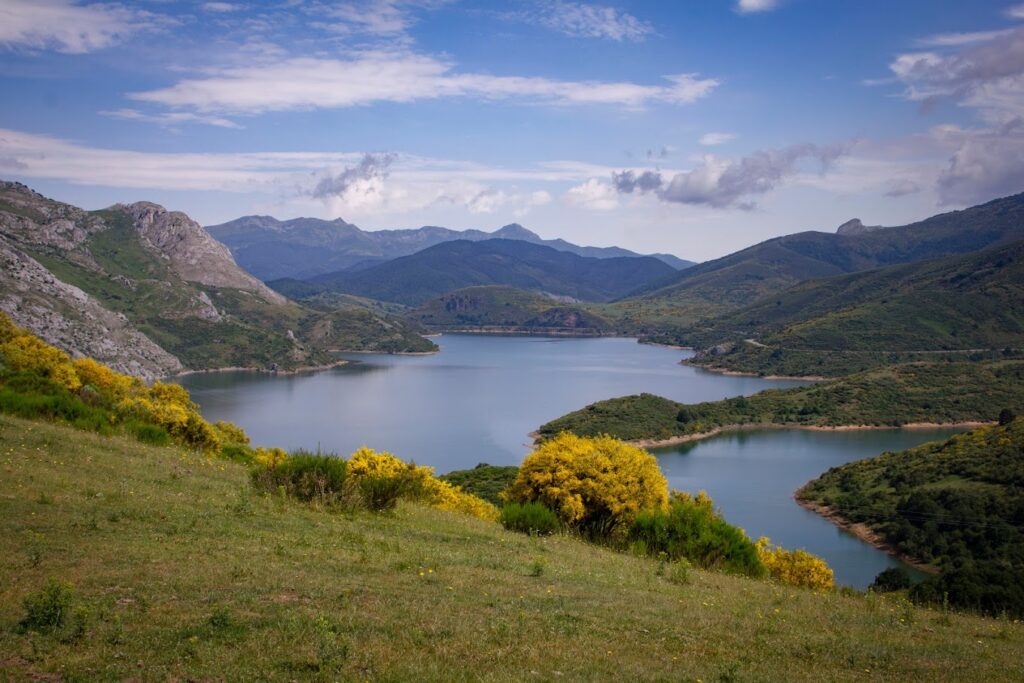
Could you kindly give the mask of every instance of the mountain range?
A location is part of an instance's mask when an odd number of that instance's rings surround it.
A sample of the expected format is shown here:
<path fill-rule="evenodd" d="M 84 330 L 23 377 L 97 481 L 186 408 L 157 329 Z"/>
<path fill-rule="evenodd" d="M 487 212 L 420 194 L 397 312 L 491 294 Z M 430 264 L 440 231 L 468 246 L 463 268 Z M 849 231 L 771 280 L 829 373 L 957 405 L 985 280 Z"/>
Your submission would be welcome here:
<path fill-rule="evenodd" d="M 415 306 L 434 298 L 462 288 L 481 285 L 502 285 L 585 301 L 608 301 L 621 297 L 651 281 L 675 272 L 673 268 L 655 257 L 620 257 L 600 258 L 586 257 L 521 240 L 489 239 L 481 241 L 458 240 L 439 244 L 407 256 L 362 269 L 342 271 L 315 277 L 306 282 L 291 280 L 271 281 L 271 285 L 281 292 L 294 296 L 306 296 L 323 290 L 347 293 L 383 301 Z"/>
<path fill-rule="evenodd" d="M 354 305 L 320 312 L 286 299 L 237 266 L 229 251 L 186 215 L 146 202 L 114 206 L 98 211 L 87 211 L 46 198 L 19 183 L 0 182 L 0 307 L 22 326 L 73 355 L 93 357 L 119 370 L 151 379 L 184 370 L 235 366 L 292 368 L 334 361 L 329 351 L 334 348 L 397 351 L 433 349 L 433 344 L 417 335 L 407 322 Z"/>
<path fill-rule="evenodd" d="M 545 246 L 582 256 L 594 258 L 636 257 L 637 253 L 617 247 L 586 247 L 573 244 L 561 239 L 547 240 L 518 224 L 509 224 L 493 232 L 472 229 L 459 231 L 435 226 L 407 229 L 365 231 L 341 219 L 329 220 L 303 218 L 281 221 L 269 216 L 246 216 L 221 224 L 206 227 L 209 233 L 228 247 L 241 267 L 264 281 L 286 278 L 304 280 L 329 273 L 355 268 L 362 268 L 411 254 L 442 243 L 459 240 L 476 241 L 495 239 L 516 240 Z M 677 270 L 694 264 L 669 254 L 653 254 L 657 258 Z"/>
<path fill-rule="evenodd" d="M 1024 193 L 962 210 L 942 214 L 904 226 L 850 230 L 851 222 L 844 224 L 842 233 L 807 231 L 771 239 L 726 256 L 673 273 L 634 292 L 630 299 L 642 307 L 671 310 L 669 317 L 688 325 L 694 321 L 713 317 L 737 309 L 808 279 L 829 277 L 884 266 L 962 254 L 1024 238 Z"/>

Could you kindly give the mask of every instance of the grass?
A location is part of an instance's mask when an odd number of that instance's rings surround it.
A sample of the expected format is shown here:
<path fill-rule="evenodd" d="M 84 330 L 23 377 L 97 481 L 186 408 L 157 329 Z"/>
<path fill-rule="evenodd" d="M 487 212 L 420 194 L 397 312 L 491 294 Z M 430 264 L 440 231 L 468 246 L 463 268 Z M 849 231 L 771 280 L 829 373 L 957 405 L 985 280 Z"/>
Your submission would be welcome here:
<path fill-rule="evenodd" d="M 536 538 L 503 530 L 500 525 L 408 504 L 389 514 L 336 514 L 274 495 L 249 494 L 246 468 L 181 452 L 0 415 L 0 607 L 0 672 L 8 679 L 379 680 L 691 680 L 794 681 L 846 680 L 1013 681 L 1024 675 L 1024 627 L 1017 623 L 912 608 L 883 598 L 814 593 L 693 569 L 686 586 L 658 573 L 658 562 L 587 545 L 564 535 Z M 71 584 L 78 623 L 74 638 L 18 632 L 25 598 L 42 590 L 52 577 Z"/>

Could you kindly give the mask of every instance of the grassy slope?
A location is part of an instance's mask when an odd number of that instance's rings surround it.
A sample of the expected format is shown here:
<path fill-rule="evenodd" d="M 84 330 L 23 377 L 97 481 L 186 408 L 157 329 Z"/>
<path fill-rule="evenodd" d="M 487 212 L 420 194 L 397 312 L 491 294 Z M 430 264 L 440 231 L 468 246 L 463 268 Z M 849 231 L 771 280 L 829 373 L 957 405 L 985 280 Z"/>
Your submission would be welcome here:
<path fill-rule="evenodd" d="M 542 436 L 552 436 L 561 431 L 571 431 L 580 435 L 609 434 L 625 440 L 660 439 L 704 433 L 723 426 L 778 424 L 798 426 L 819 426 L 864 425 L 891 426 L 919 422 L 993 421 L 1003 407 L 1024 414 L 1024 361 L 1009 360 L 977 363 L 921 363 L 891 366 L 824 383 L 784 390 L 766 390 L 749 397 L 687 405 L 649 394 L 617 398 L 598 402 L 543 425 L 539 430 Z M 685 408 L 687 419 L 681 421 L 678 414 Z"/>
<path fill-rule="evenodd" d="M 1017 348 L 1024 347 L 1024 241 L 974 254 L 893 267 L 802 283 L 785 291 L 680 334 L 678 340 L 698 347 L 755 337 L 764 346 L 740 345 L 734 353 L 697 360 L 702 363 L 730 369 L 780 374 L 784 372 L 839 374 L 887 362 L 886 354 L 928 351 Z"/>
<path fill-rule="evenodd" d="M 53 674 L 69 679 L 198 679 L 507 680 L 524 678 L 578 680 L 1020 680 L 1024 658 L 1024 628 L 1017 624 L 933 612 L 883 600 L 817 594 L 698 570 L 690 586 L 674 586 L 656 575 L 656 564 L 561 537 L 533 539 L 472 518 L 406 505 L 392 515 L 329 514 L 291 503 L 248 496 L 243 467 L 0 416 L 0 544 L 8 550 L 0 556 L 0 671 L 15 681 Z M 83 639 L 71 642 L 14 632 L 22 598 L 42 585 L 48 576 L 72 581 L 78 598 L 93 607 Z M 538 558 L 544 567 L 541 576 L 529 575 Z"/>

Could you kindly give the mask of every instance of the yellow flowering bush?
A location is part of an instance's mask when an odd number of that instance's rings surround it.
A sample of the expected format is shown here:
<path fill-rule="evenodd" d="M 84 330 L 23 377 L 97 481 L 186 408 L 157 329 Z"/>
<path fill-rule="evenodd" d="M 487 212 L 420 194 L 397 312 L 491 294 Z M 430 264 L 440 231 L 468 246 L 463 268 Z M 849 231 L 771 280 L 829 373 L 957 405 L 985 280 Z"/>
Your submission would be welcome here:
<path fill-rule="evenodd" d="M 761 561 L 768 570 L 772 578 L 784 584 L 821 590 L 828 590 L 834 587 L 834 576 L 833 571 L 824 560 L 803 550 L 788 551 L 778 546 L 773 546 L 767 537 L 762 537 L 756 544 Z"/>
<path fill-rule="evenodd" d="M 82 385 L 68 354 L 21 330 L 22 334 L 15 334 L 7 341 L 0 345 L 0 354 L 3 358 L 8 369 L 15 372 L 21 371 L 34 372 L 48 378 L 55 383 L 71 391 L 77 391 Z"/>
<path fill-rule="evenodd" d="M 582 437 L 567 432 L 545 442 L 525 459 L 516 478 L 503 497 L 510 502 L 540 502 L 554 511 L 565 524 L 595 534 L 612 532 L 621 525 L 630 522 L 640 511 L 665 509 L 668 500 L 667 483 L 654 457 L 645 451 L 608 436 Z"/>
<path fill-rule="evenodd" d="M 275 447 L 269 448 L 258 447 L 253 450 L 253 461 L 256 465 L 264 467 L 274 467 L 284 462 L 289 456 L 283 449 Z"/>
<path fill-rule="evenodd" d="M 102 396 L 112 400 L 120 400 L 132 393 L 140 393 L 145 387 L 138 378 L 118 373 L 90 358 L 75 359 L 72 364 L 77 375 L 83 385 L 91 386 Z"/>
<path fill-rule="evenodd" d="M 242 428 L 228 421 L 217 421 L 212 425 L 218 436 L 223 443 L 235 444 L 237 445 L 246 446 L 250 444 L 250 439 Z"/>
<path fill-rule="evenodd" d="M 458 512 L 489 521 L 497 521 L 500 516 L 499 510 L 492 504 L 474 495 L 464 492 L 460 488 L 440 479 L 430 476 L 423 481 L 423 490 L 424 500 L 427 504 L 442 510 Z"/>

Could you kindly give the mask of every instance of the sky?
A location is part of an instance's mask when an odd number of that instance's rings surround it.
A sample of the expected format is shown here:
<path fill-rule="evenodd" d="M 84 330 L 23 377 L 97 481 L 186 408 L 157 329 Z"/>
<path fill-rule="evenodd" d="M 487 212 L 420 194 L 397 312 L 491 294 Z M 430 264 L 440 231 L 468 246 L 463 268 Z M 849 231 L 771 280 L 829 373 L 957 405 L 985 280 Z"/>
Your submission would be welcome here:
<path fill-rule="evenodd" d="M 690 0 L 634 2 L 415 0 L 327 0 L 88 2 L 70 0 L 0 0 L 0 178 L 19 181 L 53 198 L 90 209 L 139 200 L 155 201 L 208 225 L 251 214 L 340 218 L 366 229 L 442 226 L 491 230 L 516 221 L 545 237 L 709 260 L 774 236 L 810 229 L 830 231 L 855 216 L 870 225 L 897 225 L 1024 190 L 1024 3 L 977 0 Z"/>

